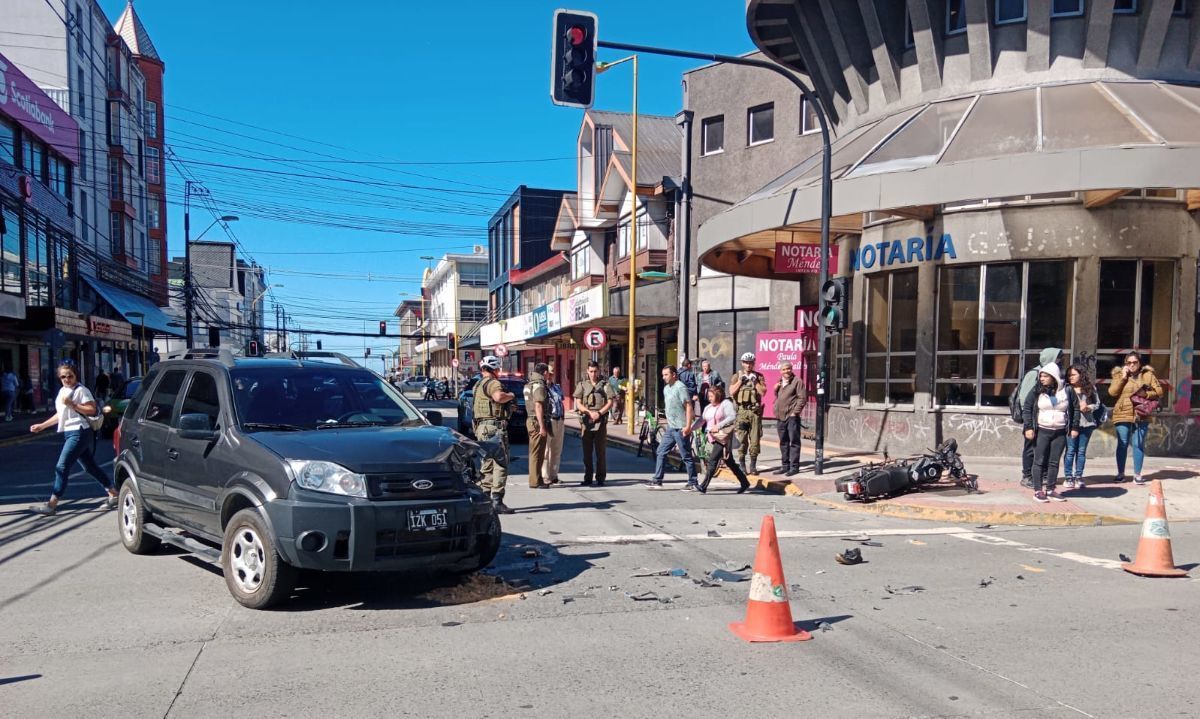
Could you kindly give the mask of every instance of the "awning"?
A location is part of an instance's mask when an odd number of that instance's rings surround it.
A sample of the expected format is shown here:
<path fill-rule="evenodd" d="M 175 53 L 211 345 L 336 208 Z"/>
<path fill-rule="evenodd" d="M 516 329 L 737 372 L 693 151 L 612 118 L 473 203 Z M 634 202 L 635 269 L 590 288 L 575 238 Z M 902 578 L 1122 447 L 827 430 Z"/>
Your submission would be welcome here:
<path fill-rule="evenodd" d="M 126 290 L 97 279 L 84 275 L 83 279 L 109 304 L 134 327 L 140 327 L 144 324 L 145 329 L 156 334 L 183 337 L 183 328 L 169 327 L 172 318 L 150 300 Z M 143 317 L 130 317 L 130 313 L 142 313 Z"/>

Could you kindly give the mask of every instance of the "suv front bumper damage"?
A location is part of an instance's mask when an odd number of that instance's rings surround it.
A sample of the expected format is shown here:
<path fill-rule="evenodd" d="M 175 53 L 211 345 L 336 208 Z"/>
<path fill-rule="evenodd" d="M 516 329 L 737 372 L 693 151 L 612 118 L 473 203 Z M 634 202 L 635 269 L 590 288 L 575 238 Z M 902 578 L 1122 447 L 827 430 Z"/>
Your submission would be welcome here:
<path fill-rule="evenodd" d="M 363 499 L 327 498 L 308 492 L 294 491 L 291 497 L 268 502 L 264 506 L 278 539 L 277 545 L 284 560 L 295 567 L 327 571 L 373 571 L 422 570 L 469 571 L 477 566 L 478 538 L 487 531 L 492 515 L 491 502 L 481 493 L 453 499 L 421 501 L 375 501 Z M 410 512 L 445 510 L 445 526 L 427 529 L 410 529 Z"/>

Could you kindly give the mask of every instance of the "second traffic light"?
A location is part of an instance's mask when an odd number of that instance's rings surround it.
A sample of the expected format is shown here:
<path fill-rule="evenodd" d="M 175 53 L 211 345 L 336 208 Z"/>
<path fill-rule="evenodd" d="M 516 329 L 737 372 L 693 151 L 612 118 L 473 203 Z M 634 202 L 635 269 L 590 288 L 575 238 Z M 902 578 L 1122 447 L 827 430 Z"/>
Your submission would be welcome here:
<path fill-rule="evenodd" d="M 387 330 L 387 321 L 379 321 L 379 328 L 378 335 L 382 337 L 386 336 Z"/>
<path fill-rule="evenodd" d="M 554 104 L 573 107 L 589 108 L 594 102 L 594 84 L 598 17 L 592 13 L 559 9 L 555 11 L 553 25 L 551 80 L 551 97 Z"/>
<path fill-rule="evenodd" d="M 847 278 L 831 278 L 823 284 L 821 291 L 821 300 L 820 321 L 827 334 L 837 333 L 845 330 L 847 326 L 849 310 L 849 295 Z"/>

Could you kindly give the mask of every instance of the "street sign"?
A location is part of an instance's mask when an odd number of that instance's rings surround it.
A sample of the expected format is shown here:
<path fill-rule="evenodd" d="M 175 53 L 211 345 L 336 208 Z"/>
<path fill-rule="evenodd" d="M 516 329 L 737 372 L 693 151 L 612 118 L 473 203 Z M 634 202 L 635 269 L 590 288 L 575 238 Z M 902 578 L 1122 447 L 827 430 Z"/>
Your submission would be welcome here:
<path fill-rule="evenodd" d="M 453 360 L 452 358 L 452 367 L 456 368 L 456 369 L 460 366 L 460 362 L 458 358 L 454 358 Z"/>
<path fill-rule="evenodd" d="M 584 336 L 584 346 L 591 350 L 599 350 L 606 346 L 607 342 L 607 337 L 605 332 L 602 328 L 594 327 L 585 331 Z"/>
<path fill-rule="evenodd" d="M 507 356 L 508 352 L 506 346 L 502 344 L 497 344 L 493 350 L 493 354 L 497 357 L 503 357 Z"/>

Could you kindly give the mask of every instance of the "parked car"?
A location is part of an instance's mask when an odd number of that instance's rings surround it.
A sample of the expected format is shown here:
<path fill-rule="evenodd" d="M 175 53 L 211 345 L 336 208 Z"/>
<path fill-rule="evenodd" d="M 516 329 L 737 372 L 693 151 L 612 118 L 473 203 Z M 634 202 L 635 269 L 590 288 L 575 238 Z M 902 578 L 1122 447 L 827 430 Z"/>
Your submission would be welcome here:
<path fill-rule="evenodd" d="M 404 379 L 398 385 L 402 392 L 424 392 L 427 381 L 425 376 L 420 375 L 416 376 L 411 376 Z"/>
<path fill-rule="evenodd" d="M 115 396 L 110 398 L 103 406 L 101 411 L 105 417 L 100 431 L 102 437 L 107 439 L 112 437 L 130 401 L 140 388 L 143 377 L 135 377 L 127 381 L 119 397 Z"/>
<path fill-rule="evenodd" d="M 118 522 L 122 544 L 133 554 L 151 553 L 164 541 L 221 564 L 229 591 L 242 606 L 265 608 L 289 598 L 299 569 L 354 572 L 416 569 L 468 573 L 490 564 L 500 546 L 501 528 L 491 501 L 479 487 L 480 447 L 440 424 L 437 412 L 423 414 L 381 377 L 363 368 L 300 360 L 234 358 L 226 352 L 213 356 L 195 351 L 157 363 L 129 404 L 116 434 L 115 476 L 119 489 Z"/>
<path fill-rule="evenodd" d="M 499 379 L 505 390 L 514 394 L 516 398 L 516 406 L 509 419 L 508 430 L 510 440 L 521 438 L 527 440 L 528 436 L 526 425 L 527 415 L 524 397 L 525 378 L 513 375 L 501 375 Z M 460 433 L 471 436 L 473 424 L 473 415 L 474 391 L 480 377 L 477 375 L 470 379 L 466 388 L 459 394 L 457 406 L 458 410 L 458 429 Z"/>

